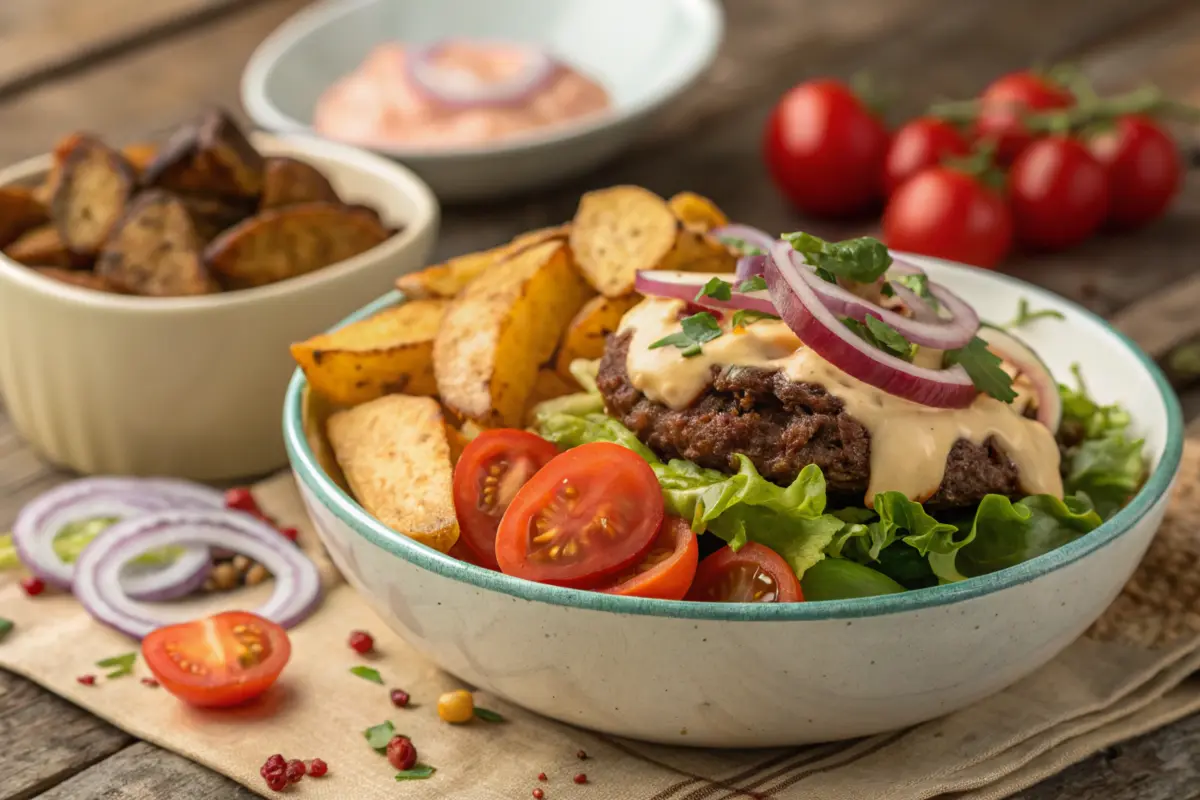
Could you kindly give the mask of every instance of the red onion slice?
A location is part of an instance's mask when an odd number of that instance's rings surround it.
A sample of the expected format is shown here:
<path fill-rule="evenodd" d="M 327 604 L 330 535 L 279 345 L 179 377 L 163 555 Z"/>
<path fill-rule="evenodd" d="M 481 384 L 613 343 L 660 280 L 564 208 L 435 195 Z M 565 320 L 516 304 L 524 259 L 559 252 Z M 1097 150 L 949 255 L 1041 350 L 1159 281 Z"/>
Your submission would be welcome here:
<path fill-rule="evenodd" d="M 795 261 L 796 251 L 785 241 L 772 245 L 765 275 L 770 295 L 779 314 L 801 341 L 819 355 L 853 377 L 903 399 L 937 408 L 962 408 L 970 405 L 978 393 L 966 371 L 959 365 L 941 370 L 922 368 L 878 350 L 853 333 L 822 301 L 811 285 L 808 276 L 820 281 L 808 266 Z"/>
<path fill-rule="evenodd" d="M 1058 431 L 1062 413 L 1062 402 L 1056 382 L 1048 368 L 1031 348 L 1012 334 L 993 326 L 983 324 L 977 335 L 988 344 L 988 349 L 1003 360 L 1011 364 L 1033 384 L 1037 399 L 1037 419 L 1054 433 Z"/>
<path fill-rule="evenodd" d="M 468 71 L 449 69 L 437 63 L 439 54 L 454 42 L 446 41 L 427 46 L 412 48 L 406 62 L 406 68 L 411 81 L 428 99 L 449 108 L 462 109 L 519 106 L 550 83 L 559 68 L 558 63 L 545 52 L 529 45 L 504 45 L 524 52 L 525 62 L 519 72 L 507 80 L 495 82 L 483 81 Z"/>
<path fill-rule="evenodd" d="M 130 599 L 121 585 L 120 574 L 123 565 L 148 551 L 170 546 L 204 546 L 229 549 L 243 554 L 264 565 L 274 577 L 274 593 L 255 613 L 288 629 L 306 618 L 317 606 L 321 597 L 320 577 L 316 566 L 301 551 L 269 525 L 244 513 L 227 510 L 170 510 L 155 512 L 116 523 L 84 550 L 78 561 L 73 590 L 77 598 L 95 618 L 132 637 L 140 639 L 157 628 L 173 622 L 159 617 L 154 610 Z"/>
<path fill-rule="evenodd" d="M 937 311 L 933 308 L 922 298 L 906 286 L 895 279 L 887 283 L 903 304 L 912 314 L 913 319 L 921 322 L 936 323 L 939 318 Z"/>
<path fill-rule="evenodd" d="M 739 224 L 731 224 L 716 228 L 710 231 L 710 235 L 725 243 L 731 249 L 735 249 L 729 243 L 724 241 L 728 239 L 737 239 L 759 249 L 765 254 L 776 240 L 776 238 L 759 229 L 751 226 Z"/>
<path fill-rule="evenodd" d="M 644 270 L 638 272 L 635 279 L 635 290 L 642 294 L 681 300 L 707 308 L 752 310 L 767 314 L 778 316 L 768 292 L 764 290 L 747 293 L 736 292 L 738 280 L 728 273 L 708 273 L 662 270 Z M 707 296 L 696 299 L 699 292 L 714 277 L 734 284 L 730 301 L 723 301 Z"/>
<path fill-rule="evenodd" d="M 761 276 L 764 272 L 767 255 L 742 255 L 736 263 L 735 272 L 735 276 L 738 281 L 743 281 L 755 276 Z"/>
<path fill-rule="evenodd" d="M 46 583 L 63 589 L 71 587 L 76 568 L 59 557 L 53 546 L 58 532 L 69 523 L 102 517 L 128 518 L 166 509 L 219 509 L 223 507 L 223 494 L 208 487 L 177 480 L 101 477 L 82 479 L 59 485 L 24 506 L 13 525 L 13 542 L 22 563 Z M 189 593 L 202 584 L 211 566 L 210 554 L 206 547 L 188 547 L 168 565 L 149 569 L 133 566 L 123 575 L 123 584 L 129 595 L 143 599 L 172 599 Z"/>

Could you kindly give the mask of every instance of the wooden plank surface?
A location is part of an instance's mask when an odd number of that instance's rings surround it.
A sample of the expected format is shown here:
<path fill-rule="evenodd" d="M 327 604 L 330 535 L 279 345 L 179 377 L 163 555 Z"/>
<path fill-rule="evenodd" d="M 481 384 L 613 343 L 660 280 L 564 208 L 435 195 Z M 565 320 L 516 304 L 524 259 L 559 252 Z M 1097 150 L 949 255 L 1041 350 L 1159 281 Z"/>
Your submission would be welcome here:
<path fill-rule="evenodd" d="M 781 91 L 805 77 L 826 73 L 846 77 L 864 68 L 873 73 L 899 116 L 915 112 L 937 98 L 967 96 L 1003 70 L 1074 58 L 1103 89 L 1126 89 L 1148 77 L 1182 96 L 1200 100 L 1200 4 L 1183 0 L 1015 0 L 1007 2 L 922 0 L 739 0 L 727 3 L 728 39 L 714 67 L 698 89 L 672 106 L 647 142 L 619 162 L 556 190 L 498 205 L 447 209 L 438 254 L 443 256 L 491 245 L 523 230 L 568 218 L 581 190 L 627 180 L 667 193 L 684 187 L 710 194 L 734 216 L 774 230 L 808 225 L 773 193 L 758 159 L 758 137 L 767 110 Z M 86 127 L 120 144 L 164 131 L 209 102 L 237 108 L 237 83 L 245 60 L 264 35 L 308 2 L 304 0 L 242 0 L 232 12 L 204 18 L 186 34 L 165 38 L 0 101 L 0 164 L 44 151 L 62 134 Z M 16 676 L 0 672 L 0 798 L 69 798 L 252 797 L 223 777 L 129 737 Z M 1200 246 L 1200 180 L 1193 176 L 1175 214 L 1135 238 L 1100 239 L 1072 253 L 1017 260 L 1009 271 L 1065 294 L 1117 319 L 1135 338 L 1158 350 L 1177 341 L 1199 315 L 1187 313 L 1200 301 L 1200 280 L 1189 281 L 1181 292 L 1159 292 L 1168 282 L 1194 273 Z M 0 98 L 5 81 L 95 43 L 133 36 L 180 15 L 213 8 L 223 0 L 167 0 L 139 7 L 127 1 L 0 0 L 0 46 L 20 40 L 16 50 L 0 48 Z M 1109 751 L 1023 795 L 1031 800 L 1106 798 L 1188 799 L 1200 781 L 1200 765 L 1194 755 L 1200 722 L 1193 719 Z M 0 530 L 22 502 L 60 479 L 17 440 L 0 410 Z M 28 38 L 20 27 L 45 24 Z M 39 22 L 50 7 L 61 13 Z"/>

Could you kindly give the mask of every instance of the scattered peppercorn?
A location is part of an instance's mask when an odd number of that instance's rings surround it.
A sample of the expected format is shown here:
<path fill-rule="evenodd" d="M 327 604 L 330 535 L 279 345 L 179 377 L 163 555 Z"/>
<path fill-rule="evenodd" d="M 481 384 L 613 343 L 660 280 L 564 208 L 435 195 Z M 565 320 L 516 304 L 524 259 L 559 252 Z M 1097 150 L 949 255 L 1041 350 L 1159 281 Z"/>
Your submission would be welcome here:
<path fill-rule="evenodd" d="M 390 694 L 391 701 L 394 706 L 402 708 L 408 706 L 410 699 L 410 695 L 402 689 L 393 689 Z"/>
<path fill-rule="evenodd" d="M 27 595 L 31 597 L 37 596 L 43 593 L 46 587 L 44 582 L 40 579 L 36 577 L 28 577 L 20 580 L 20 586 Z"/>
<path fill-rule="evenodd" d="M 280 533 L 291 542 L 296 543 L 298 540 L 299 533 L 297 528 L 293 527 L 285 527 L 283 528 L 278 528 Z"/>
<path fill-rule="evenodd" d="M 417 763 L 417 750 L 408 737 L 397 735 L 390 740 L 386 749 L 386 756 L 390 764 L 399 771 L 404 771 L 412 768 Z"/>
<path fill-rule="evenodd" d="M 142 685 L 152 688 L 156 688 L 160 685 L 158 681 L 152 678 L 142 678 L 141 681 Z"/>
<path fill-rule="evenodd" d="M 93 686 L 96 680 L 95 676 L 90 674 L 85 674 L 77 678 L 77 682 L 83 685 L 88 686 Z"/>
<path fill-rule="evenodd" d="M 371 651 L 374 646 L 374 641 L 371 635 L 363 631 L 351 631 L 348 641 L 349 646 L 359 654 L 365 654 Z"/>
<path fill-rule="evenodd" d="M 544 797 L 544 791 L 540 788 L 534 788 L 532 791 L 532 795 L 535 800 L 542 800 Z"/>
<path fill-rule="evenodd" d="M 587 776 L 583 773 L 575 775 L 573 780 L 577 784 L 583 784 L 587 783 Z"/>
<path fill-rule="evenodd" d="M 307 770 L 305 764 L 296 758 L 287 762 L 286 773 L 287 780 L 291 783 L 298 783 L 306 774 Z"/>
<path fill-rule="evenodd" d="M 287 787 L 289 782 L 287 776 L 284 772 L 272 772 L 265 776 L 266 785 L 271 789 L 275 791 L 282 791 Z"/>
<path fill-rule="evenodd" d="M 577 751 L 576 756 L 579 760 L 586 760 L 588 757 L 587 753 L 581 749 Z"/>
<path fill-rule="evenodd" d="M 308 769 L 309 775 L 313 777 L 322 777 L 326 775 L 328 771 L 328 765 L 322 759 L 314 758 L 309 764 Z"/>
<path fill-rule="evenodd" d="M 224 497 L 224 501 L 226 508 L 237 510 L 256 515 L 262 515 L 258 504 L 249 488 L 245 487 L 237 487 L 226 490 Z"/>
<path fill-rule="evenodd" d="M 438 702 L 438 715 L 444 721 L 457 724 L 465 723 L 471 721 L 474 716 L 474 700 L 470 692 L 463 690 L 458 690 L 440 695 Z"/>
<path fill-rule="evenodd" d="M 543 772 L 538 774 L 537 779 L 540 781 L 544 782 L 548 780 L 547 775 Z"/>

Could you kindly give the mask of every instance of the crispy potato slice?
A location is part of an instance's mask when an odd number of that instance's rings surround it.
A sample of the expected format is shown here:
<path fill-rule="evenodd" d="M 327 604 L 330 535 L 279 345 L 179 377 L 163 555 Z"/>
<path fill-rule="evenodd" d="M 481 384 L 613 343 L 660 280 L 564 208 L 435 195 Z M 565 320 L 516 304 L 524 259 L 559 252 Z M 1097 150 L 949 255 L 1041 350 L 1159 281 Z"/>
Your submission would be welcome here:
<path fill-rule="evenodd" d="M 142 177 L 143 185 L 187 193 L 201 193 L 257 199 L 263 190 L 264 174 L 264 160 L 231 118 L 220 109 L 210 109 L 177 131 L 159 151 L 153 161 L 147 165 Z"/>
<path fill-rule="evenodd" d="M 571 263 L 570 250 L 562 241 L 549 241 L 524 250 L 491 269 L 486 280 L 473 281 L 450 305 L 434 343 L 434 369 L 441 400 L 459 416 L 490 426 L 515 426 L 520 424 L 540 366 L 551 357 L 563 329 L 591 293 Z"/>
<path fill-rule="evenodd" d="M 219 288 L 206 269 L 200 257 L 201 241 L 187 207 L 179 198 L 160 190 L 150 190 L 141 193 L 134 201 L 101 252 L 96 264 L 96 273 L 126 292 L 149 296 L 182 296 L 215 293 Z"/>
<path fill-rule="evenodd" d="M 261 286 L 314 271 L 363 253 L 389 238 L 390 233 L 375 217 L 358 210 L 332 203 L 308 203 L 263 211 L 220 234 L 204 251 L 204 260 L 210 270 L 239 286 Z"/>
<path fill-rule="evenodd" d="M 471 282 L 489 268 L 522 250 L 547 241 L 566 239 L 570 227 L 563 225 L 534 230 L 515 237 L 511 242 L 485 251 L 458 256 L 447 261 L 398 278 L 395 283 L 396 288 L 410 298 L 454 298 Z"/>
<path fill-rule="evenodd" d="M 533 422 L 533 410 L 540 403 L 566 395 L 578 392 L 579 388 L 575 381 L 569 377 L 565 379 L 553 369 L 543 368 L 537 373 L 531 394 L 528 398 L 524 423 L 530 426 Z"/>
<path fill-rule="evenodd" d="M 668 201 L 668 205 L 679 221 L 683 223 L 685 227 L 703 233 L 728 225 L 729 221 L 725 214 L 708 198 L 689 191 L 684 191 L 672 196 Z"/>
<path fill-rule="evenodd" d="M 62 165 L 73 150 L 86 142 L 99 142 L 96 136 L 82 132 L 76 132 L 60 139 L 55 145 L 52 151 L 53 161 L 51 168 L 43 180 L 42 184 L 33 189 L 35 197 L 44 205 L 49 207 L 61 178 Z"/>
<path fill-rule="evenodd" d="M 364 509 L 393 530 L 444 553 L 457 542 L 459 530 L 453 501 L 451 455 L 442 411 L 436 399 L 400 395 L 388 395 L 350 409 L 336 412 L 328 420 L 327 433 L 336 458 L 355 496 Z"/>
<path fill-rule="evenodd" d="M 65 246 L 73 253 L 83 256 L 93 255 L 99 251 L 121 218 L 136 187 L 137 178 L 132 166 L 117 152 L 97 140 L 85 139 L 74 146 L 65 159 L 51 204 L 52 216 Z"/>
<path fill-rule="evenodd" d="M 623 316 L 641 301 L 642 297 L 636 293 L 617 298 L 609 298 L 602 295 L 593 298 L 584 304 L 568 325 L 560 343 L 556 360 L 556 368 L 558 375 L 575 385 L 568 367 L 576 359 L 597 359 L 603 356 L 607 336 L 616 330 Z"/>
<path fill-rule="evenodd" d="M 265 160 L 264 181 L 260 209 L 267 209 L 311 202 L 326 202 L 339 203 L 340 199 L 333 187 L 321 172 L 309 164 L 288 157 L 272 157 Z"/>
<path fill-rule="evenodd" d="M 347 493 L 351 491 L 326 434 L 329 417 L 341 409 L 326 398 L 312 391 L 310 386 L 304 389 L 301 400 L 301 417 L 302 427 L 306 440 L 318 463 L 330 479 Z"/>
<path fill-rule="evenodd" d="M 122 290 L 104 277 L 93 272 L 82 270 L 73 270 L 56 267 L 34 267 L 33 271 L 46 277 L 64 283 L 105 293 L 123 294 Z"/>
<path fill-rule="evenodd" d="M 681 227 L 678 233 L 674 247 L 660 263 L 656 269 L 707 272 L 734 272 L 737 258 L 724 244 L 708 234 Z"/>
<path fill-rule="evenodd" d="M 353 323 L 328 334 L 322 334 L 291 346 L 292 356 L 305 373 L 312 388 L 318 393 L 336 403 L 353 406 L 393 392 L 414 395 L 436 395 L 437 389 L 432 363 L 433 341 L 449 301 L 441 300 L 422 300 L 408 302 L 385 310 L 368 319 Z"/>
<path fill-rule="evenodd" d="M 23 234 L 2 250 L 4 254 L 15 261 L 30 266 L 69 268 L 73 266 L 74 260 L 62 241 L 56 228 L 52 223 L 32 229 Z"/>
<path fill-rule="evenodd" d="M 34 190 L 19 186 L 0 187 L 0 247 L 7 247 L 27 232 L 50 221 L 48 208 L 36 196 Z"/>
<path fill-rule="evenodd" d="M 680 224 L 663 199 L 643 188 L 632 186 L 618 186 L 585 194 L 581 199 L 570 231 L 570 244 L 580 271 L 596 290 L 607 297 L 620 297 L 633 291 L 636 272 L 642 270 L 658 268 L 675 246 Z"/>

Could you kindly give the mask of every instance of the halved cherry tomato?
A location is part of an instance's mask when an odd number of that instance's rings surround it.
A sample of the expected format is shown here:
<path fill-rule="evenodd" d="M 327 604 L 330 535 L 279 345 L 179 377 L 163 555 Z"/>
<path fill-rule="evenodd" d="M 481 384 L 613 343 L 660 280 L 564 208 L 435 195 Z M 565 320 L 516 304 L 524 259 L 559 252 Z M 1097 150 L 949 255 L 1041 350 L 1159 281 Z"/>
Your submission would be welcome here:
<path fill-rule="evenodd" d="M 1068 107 L 1074 104 L 1074 97 L 1067 89 L 1048 78 L 1031 71 L 1019 71 L 1002 76 L 991 83 L 980 96 L 980 112 L 974 127 L 977 138 L 994 142 L 996 146 L 996 159 L 1003 165 L 1010 164 L 1035 138 L 1025 125 L 1023 116 L 1028 113 Z"/>
<path fill-rule="evenodd" d="M 147 665 L 160 684 L 179 699 L 198 707 L 225 707 L 241 704 L 259 696 L 273 685 L 289 659 L 291 650 L 290 641 L 285 630 L 273 622 L 248 612 L 230 611 L 190 622 L 162 627 L 149 634 L 142 640 L 142 653 Z"/>
<path fill-rule="evenodd" d="M 471 562 L 494 570 L 498 568 L 495 552 L 496 531 L 505 512 L 520 488 L 540 469 L 559 454 L 553 443 L 526 431 L 514 429 L 496 429 L 483 432 L 467 444 L 455 468 L 453 478 L 453 495 L 460 532 L 459 540 L 474 556 Z"/>
<path fill-rule="evenodd" d="M 637 563 L 649 550 L 663 522 L 664 506 L 659 484 L 651 467 L 632 451 L 613 443 L 595 442 L 571 449 L 554 458 L 519 490 L 500 523 L 496 540 L 496 555 L 500 569 L 507 574 L 533 581 L 585 588 L 594 587 L 607 578 Z"/>
<path fill-rule="evenodd" d="M 667 517 L 658 535 L 642 560 L 631 569 L 617 575 L 602 591 L 610 594 L 674 600 L 680 600 L 685 597 L 695 576 L 699 559 L 699 549 L 697 537 L 687 522 L 677 517 Z"/>
<path fill-rule="evenodd" d="M 735 552 L 731 547 L 725 547 L 705 559 L 699 565 L 694 583 L 686 598 L 691 601 L 714 602 L 800 602 L 804 600 L 799 581 L 791 568 L 782 557 L 766 546 L 751 541 Z"/>

